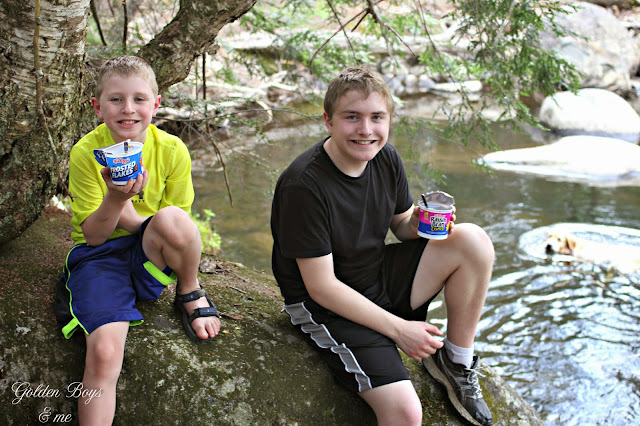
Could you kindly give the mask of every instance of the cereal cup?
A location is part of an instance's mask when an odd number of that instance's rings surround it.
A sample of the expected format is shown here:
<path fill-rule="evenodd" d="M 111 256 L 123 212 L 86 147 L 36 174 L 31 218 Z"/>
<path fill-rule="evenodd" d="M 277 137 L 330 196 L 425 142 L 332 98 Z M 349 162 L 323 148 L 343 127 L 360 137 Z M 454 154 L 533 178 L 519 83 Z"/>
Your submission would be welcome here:
<path fill-rule="evenodd" d="M 417 202 L 420 209 L 419 216 L 418 235 L 425 238 L 441 240 L 447 238 L 449 233 L 452 211 L 453 213 L 454 198 L 448 194 L 440 191 L 437 191 L 422 195 L 422 199 Z"/>
<path fill-rule="evenodd" d="M 129 179 L 134 179 L 143 172 L 143 168 L 141 164 L 143 143 L 137 142 L 133 142 L 127 139 L 126 141 L 112 145 L 99 149 L 94 150 L 94 155 L 97 161 L 105 167 L 109 167 L 112 181 L 116 185 L 126 185 Z"/>

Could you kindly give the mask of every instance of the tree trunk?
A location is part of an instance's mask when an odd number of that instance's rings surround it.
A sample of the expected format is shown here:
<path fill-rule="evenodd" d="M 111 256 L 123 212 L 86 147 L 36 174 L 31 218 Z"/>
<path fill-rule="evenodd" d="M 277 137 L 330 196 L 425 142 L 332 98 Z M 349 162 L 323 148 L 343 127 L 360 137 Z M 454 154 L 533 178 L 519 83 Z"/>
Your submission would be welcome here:
<path fill-rule="evenodd" d="M 89 100 L 94 80 L 85 66 L 85 38 L 90 0 L 1 0 L 0 5 L 0 244 L 14 239 L 38 218 L 49 199 L 59 191 L 66 179 L 69 153 L 73 144 L 96 123 L 90 106 Z M 196 57 L 210 48 L 222 26 L 235 20 L 251 9 L 257 0 L 181 0 L 180 9 L 174 20 L 146 46 L 137 53 L 147 60 L 156 71 L 161 92 L 186 77 Z"/>
<path fill-rule="evenodd" d="M 204 52 L 214 53 L 211 48 L 221 28 L 239 18 L 251 9 L 257 0 L 180 0 L 180 9 L 173 20 L 147 45 L 140 49 L 138 55 L 148 61 L 153 67 L 157 77 L 159 87 L 161 92 L 165 90 L 172 85 L 185 79 L 188 75 L 195 59 Z"/>
<path fill-rule="evenodd" d="M 0 4 L 0 230 L 0 244 L 13 239 L 37 219 L 46 203 L 56 191 L 58 184 L 65 173 L 69 150 L 79 133 L 78 124 L 83 104 L 87 99 L 82 99 L 84 44 L 89 0 L 3 0 Z M 34 34 L 38 41 L 34 45 Z"/>

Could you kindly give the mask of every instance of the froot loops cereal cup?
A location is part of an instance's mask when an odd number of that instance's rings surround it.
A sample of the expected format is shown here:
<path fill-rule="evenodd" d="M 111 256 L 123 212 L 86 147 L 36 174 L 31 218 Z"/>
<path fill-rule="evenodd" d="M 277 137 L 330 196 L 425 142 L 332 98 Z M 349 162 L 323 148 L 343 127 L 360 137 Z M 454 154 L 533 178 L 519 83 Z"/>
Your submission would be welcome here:
<path fill-rule="evenodd" d="M 426 194 L 422 194 L 421 199 L 417 202 L 420 209 L 419 218 L 418 235 L 425 238 L 441 240 L 447 238 L 450 226 L 452 212 L 455 201 L 451 195 L 441 191 L 435 191 Z"/>
<path fill-rule="evenodd" d="M 116 185 L 126 185 L 129 179 L 134 179 L 143 172 L 143 168 L 141 164 L 143 143 L 138 142 L 134 142 L 128 140 L 99 149 L 94 150 L 94 155 L 96 159 L 102 166 L 109 167 L 112 181 Z"/>

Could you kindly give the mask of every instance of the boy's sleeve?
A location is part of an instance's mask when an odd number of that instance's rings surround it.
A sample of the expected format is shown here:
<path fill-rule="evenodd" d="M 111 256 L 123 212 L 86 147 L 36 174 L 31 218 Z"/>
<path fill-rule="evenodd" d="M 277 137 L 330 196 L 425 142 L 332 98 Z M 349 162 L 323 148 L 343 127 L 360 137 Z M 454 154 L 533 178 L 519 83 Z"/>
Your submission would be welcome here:
<path fill-rule="evenodd" d="M 98 209 L 106 192 L 106 186 L 100 174 L 101 167 L 95 160 L 93 154 L 89 155 L 83 150 L 76 146 L 71 149 L 69 168 L 69 190 L 73 197 L 73 202 L 70 203 L 73 214 L 72 224 L 76 231 L 81 232 L 80 226 L 94 211 Z"/>
<path fill-rule="evenodd" d="M 176 146 L 174 155 L 172 157 L 168 175 L 166 179 L 166 185 L 162 197 L 160 208 L 172 205 L 179 207 L 189 213 L 191 212 L 191 208 L 194 198 L 194 192 L 191 171 L 191 159 L 186 146 L 181 140 Z"/>
<path fill-rule="evenodd" d="M 278 204 L 278 210 L 277 225 L 280 249 L 283 256 L 289 258 L 309 258 L 323 256 L 332 253 L 329 219 L 323 202 L 312 193 L 309 189 L 292 186 L 283 189 L 277 200 Z"/>
<path fill-rule="evenodd" d="M 413 198 L 409 186 L 407 175 L 401 157 L 394 148 L 395 158 L 395 163 L 394 168 L 396 172 L 396 208 L 393 214 L 401 214 L 408 210 L 413 204 Z"/>

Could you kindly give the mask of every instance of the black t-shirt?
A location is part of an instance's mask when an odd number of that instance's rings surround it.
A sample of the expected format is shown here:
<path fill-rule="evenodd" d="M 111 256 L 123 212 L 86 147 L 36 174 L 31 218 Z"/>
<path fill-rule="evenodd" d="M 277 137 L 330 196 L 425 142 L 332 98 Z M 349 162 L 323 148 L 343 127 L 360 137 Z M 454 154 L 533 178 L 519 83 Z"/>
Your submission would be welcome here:
<path fill-rule="evenodd" d="M 325 139 L 298 156 L 281 175 L 277 183 L 272 206 L 271 227 L 274 240 L 272 263 L 273 272 L 287 305 L 310 299 L 296 263 L 296 258 L 320 257 L 332 253 L 336 278 L 360 292 L 375 283 L 382 260 L 385 240 L 393 215 L 405 212 L 413 204 L 403 164 L 395 148 L 388 144 L 370 161 L 362 175 L 356 178 L 345 175 L 333 163 L 323 147 Z"/>

